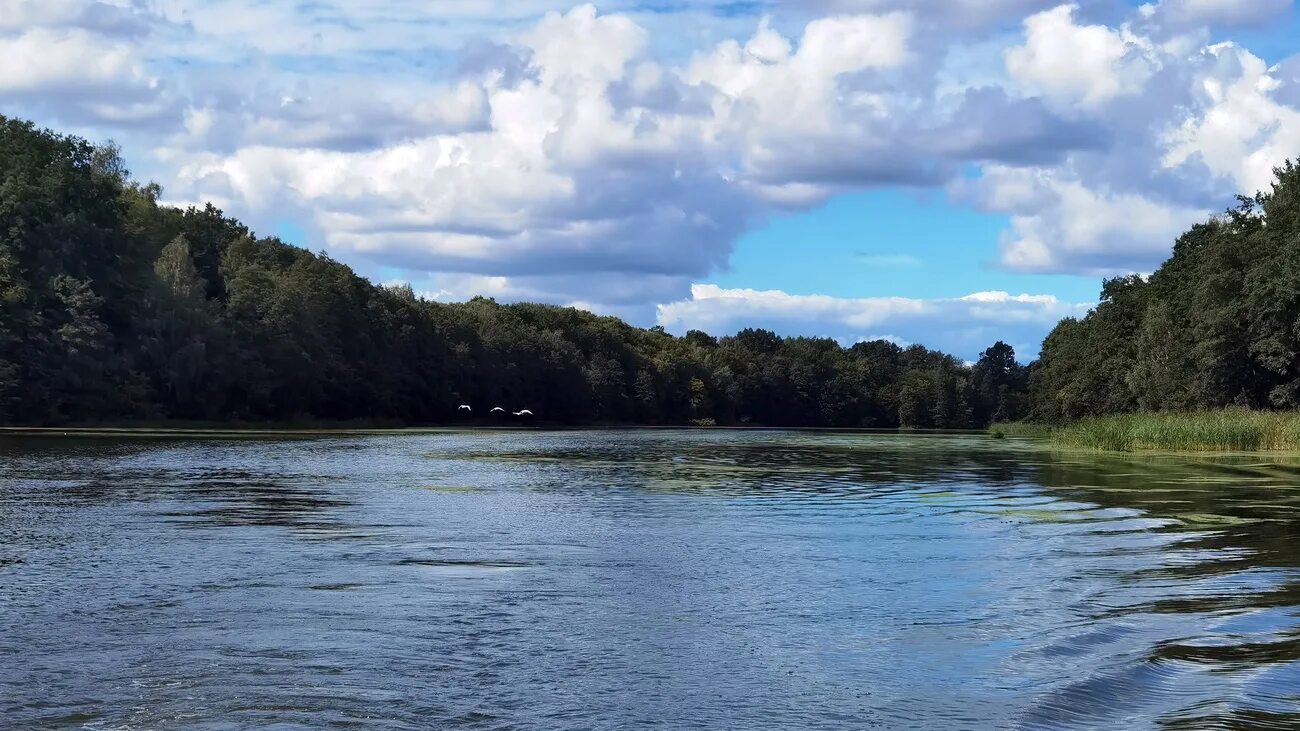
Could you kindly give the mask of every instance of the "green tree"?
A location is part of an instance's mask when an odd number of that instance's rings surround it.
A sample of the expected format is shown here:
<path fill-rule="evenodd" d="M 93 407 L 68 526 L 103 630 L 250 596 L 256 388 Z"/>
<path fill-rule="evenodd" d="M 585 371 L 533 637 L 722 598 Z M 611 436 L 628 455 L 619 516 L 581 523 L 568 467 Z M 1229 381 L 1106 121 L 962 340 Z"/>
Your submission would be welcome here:
<path fill-rule="evenodd" d="M 451 304 L 423 300 L 408 286 L 376 287 L 336 260 L 256 234 L 212 205 L 180 209 L 160 204 L 161 188 L 131 181 L 116 148 L 38 129 L 29 123 L 0 118 L 0 419 L 11 422 L 123 419 L 141 416 L 223 420 L 363 419 L 437 423 L 453 417 L 459 404 L 471 403 L 482 416 L 493 406 L 534 411 L 542 420 L 557 423 L 624 422 L 684 424 L 694 420 L 792 426 L 969 426 L 1015 402 L 1016 381 L 989 367 L 982 372 L 988 391 L 982 397 L 975 371 L 944 353 L 878 341 L 846 347 L 826 338 L 786 338 L 768 330 L 749 329 L 725 338 L 695 330 L 676 338 L 661 327 L 643 329 L 577 309 L 538 304 L 501 304 L 487 297 Z M 1246 343 L 1264 368 L 1285 344 L 1275 334 Z M 1275 380 L 1289 378 L 1290 371 L 1273 369 Z M 1265 392 L 1283 394 L 1272 382 Z"/>
<path fill-rule="evenodd" d="M 982 353 L 972 370 L 971 385 L 974 391 L 973 417 L 981 426 L 992 422 L 1017 421 L 1025 416 L 1024 392 L 1027 386 L 1027 372 L 1017 361 L 1014 349 L 1003 341 L 999 341 Z"/>

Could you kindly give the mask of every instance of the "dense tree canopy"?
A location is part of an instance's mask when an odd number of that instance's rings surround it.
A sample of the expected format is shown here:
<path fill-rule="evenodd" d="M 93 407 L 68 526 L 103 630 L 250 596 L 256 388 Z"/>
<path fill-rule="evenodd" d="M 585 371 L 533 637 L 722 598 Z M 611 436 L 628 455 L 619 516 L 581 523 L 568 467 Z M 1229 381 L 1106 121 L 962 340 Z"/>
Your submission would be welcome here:
<path fill-rule="evenodd" d="M 533 304 L 502 305 L 483 297 L 455 305 L 422 300 L 408 287 L 376 287 L 336 260 L 255 234 L 214 207 L 178 209 L 159 204 L 159 188 L 131 182 L 116 151 L 0 117 L 0 423 L 155 420 L 233 421 L 356 420 L 441 423 L 454 420 L 469 403 L 480 417 L 492 406 L 533 411 L 539 420 L 553 423 L 746 424 L 802 426 L 969 427 L 1020 414 L 1025 377 L 1008 346 L 998 343 L 972 368 L 943 353 L 879 341 L 844 347 L 827 338 L 784 338 L 760 329 L 720 338 L 696 331 L 679 338 L 580 310 Z"/>
<path fill-rule="evenodd" d="M 1171 257 L 1150 277 L 1131 276 L 1109 280 L 1104 284 L 1101 303 L 1084 318 L 1063 320 L 1046 339 L 1039 361 L 1031 366 L 1032 415 L 1042 421 L 1063 422 L 1094 415 L 1137 410 L 1183 410 L 1241 406 L 1263 409 L 1300 408 L 1300 168 L 1289 161 L 1278 170 L 1270 191 L 1239 199 L 1238 207 L 1197 226 L 1178 238 Z"/>

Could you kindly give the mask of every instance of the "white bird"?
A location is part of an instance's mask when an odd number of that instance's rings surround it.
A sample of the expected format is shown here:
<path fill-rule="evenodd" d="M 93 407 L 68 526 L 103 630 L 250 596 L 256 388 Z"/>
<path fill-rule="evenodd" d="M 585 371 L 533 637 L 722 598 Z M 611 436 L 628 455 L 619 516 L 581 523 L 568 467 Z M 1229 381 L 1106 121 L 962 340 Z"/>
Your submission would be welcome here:
<path fill-rule="evenodd" d="M 472 411 L 471 405 L 463 404 L 458 407 L 458 411 L 468 411 L 466 412 Z"/>
<path fill-rule="evenodd" d="M 491 412 L 489 413 L 505 413 L 505 409 L 501 407 L 495 407 L 489 411 Z"/>
<path fill-rule="evenodd" d="M 513 412 L 513 416 L 532 416 L 534 413 L 527 409 L 522 410 L 517 412 Z"/>

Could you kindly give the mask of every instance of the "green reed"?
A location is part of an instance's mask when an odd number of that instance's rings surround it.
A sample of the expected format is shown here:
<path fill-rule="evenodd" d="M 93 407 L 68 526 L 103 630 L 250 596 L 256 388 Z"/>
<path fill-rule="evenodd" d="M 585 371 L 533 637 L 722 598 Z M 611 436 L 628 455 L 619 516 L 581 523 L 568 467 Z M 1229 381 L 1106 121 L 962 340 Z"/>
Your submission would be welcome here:
<path fill-rule="evenodd" d="M 1239 409 L 1214 411 L 1141 413 L 1123 414 L 1087 419 L 1053 431 L 1053 438 L 1057 445 L 1113 451 L 1158 450 L 1185 451 L 1235 451 L 1300 450 L 1300 412 L 1268 412 Z"/>
<path fill-rule="evenodd" d="M 1045 437 L 1051 435 L 1053 430 L 1050 426 L 1022 421 L 1014 422 L 995 422 L 988 427 L 989 433 L 996 437 L 1008 436 L 1015 437 Z"/>

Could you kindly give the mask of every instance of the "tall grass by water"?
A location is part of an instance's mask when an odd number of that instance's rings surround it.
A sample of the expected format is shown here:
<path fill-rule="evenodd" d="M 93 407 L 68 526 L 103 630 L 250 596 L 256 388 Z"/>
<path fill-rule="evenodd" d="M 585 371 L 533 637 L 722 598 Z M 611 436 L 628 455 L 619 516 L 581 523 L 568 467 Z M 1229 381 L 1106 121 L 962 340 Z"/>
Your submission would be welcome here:
<path fill-rule="evenodd" d="M 1053 430 L 1052 435 L 1056 445 L 1114 451 L 1157 450 L 1184 451 L 1231 451 L 1300 450 L 1300 412 L 1270 412 L 1229 409 L 1218 411 L 1142 413 L 1120 414 L 1089 419 Z"/>
<path fill-rule="evenodd" d="M 1014 437 L 1047 437 L 1052 433 L 1052 426 L 1023 421 L 1014 422 L 995 422 L 988 427 L 989 433 L 998 438 L 1009 436 Z"/>

